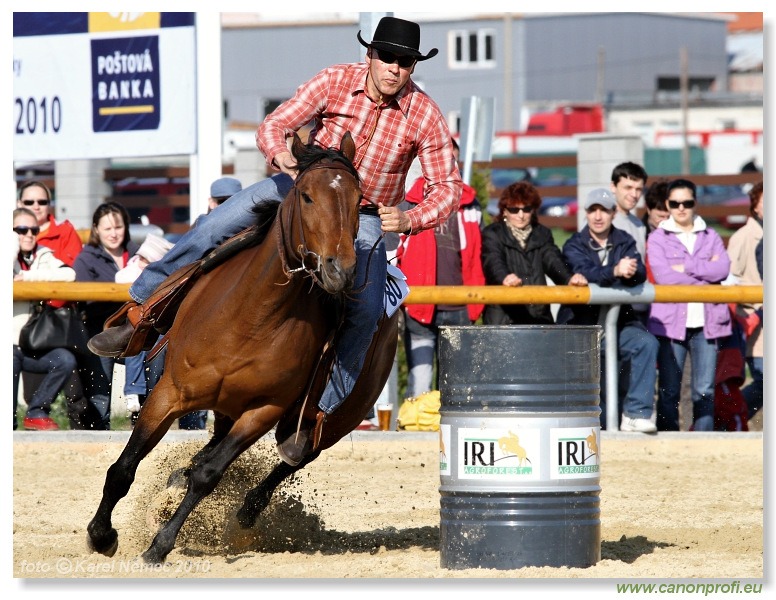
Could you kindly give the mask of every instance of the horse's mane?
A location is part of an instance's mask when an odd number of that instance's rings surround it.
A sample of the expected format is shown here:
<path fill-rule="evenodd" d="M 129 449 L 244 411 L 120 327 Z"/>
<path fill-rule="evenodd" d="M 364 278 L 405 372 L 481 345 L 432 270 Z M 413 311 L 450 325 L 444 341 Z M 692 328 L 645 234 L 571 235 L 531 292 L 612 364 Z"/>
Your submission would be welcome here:
<path fill-rule="evenodd" d="M 327 159 L 331 161 L 338 161 L 348 167 L 352 175 L 360 182 L 358 174 L 351 161 L 338 150 L 331 148 L 328 149 L 313 145 L 304 145 L 300 155 L 294 155 L 297 161 L 298 173 L 300 175 L 316 162 Z"/>
<path fill-rule="evenodd" d="M 317 162 L 324 160 L 337 161 L 345 165 L 356 179 L 360 182 L 358 174 L 351 161 L 338 150 L 331 148 L 324 148 L 313 145 L 303 145 L 298 156 L 296 154 L 298 176 Z M 255 205 L 252 209 L 255 215 L 258 228 L 253 239 L 256 244 L 260 243 L 266 236 L 273 223 L 281 202 L 271 201 Z"/>
<path fill-rule="evenodd" d="M 276 216 L 281 203 L 277 201 L 270 201 L 257 204 L 251 208 L 256 218 L 257 229 L 253 238 L 255 244 L 261 243 L 271 228 Z"/>

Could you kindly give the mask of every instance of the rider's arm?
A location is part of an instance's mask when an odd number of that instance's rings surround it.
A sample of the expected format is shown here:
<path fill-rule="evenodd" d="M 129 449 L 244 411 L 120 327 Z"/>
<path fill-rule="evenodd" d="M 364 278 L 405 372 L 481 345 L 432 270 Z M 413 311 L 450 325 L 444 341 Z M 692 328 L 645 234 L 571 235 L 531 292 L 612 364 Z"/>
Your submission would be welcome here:
<path fill-rule="evenodd" d="M 325 69 L 308 81 L 299 86 L 294 96 L 277 107 L 271 114 L 267 116 L 257 129 L 256 136 L 257 147 L 265 157 L 268 165 L 276 170 L 283 170 L 283 162 L 288 163 L 289 150 L 286 139 L 323 112 L 327 101 L 328 75 Z"/>
<path fill-rule="evenodd" d="M 453 148 L 449 132 L 441 112 L 438 118 L 426 120 L 431 124 L 419 145 L 418 156 L 425 181 L 425 198 L 419 203 L 405 213 L 410 223 L 410 231 L 414 233 L 435 227 L 445 221 L 458 209 L 462 190 L 462 182 L 458 168 L 453 155 Z"/>

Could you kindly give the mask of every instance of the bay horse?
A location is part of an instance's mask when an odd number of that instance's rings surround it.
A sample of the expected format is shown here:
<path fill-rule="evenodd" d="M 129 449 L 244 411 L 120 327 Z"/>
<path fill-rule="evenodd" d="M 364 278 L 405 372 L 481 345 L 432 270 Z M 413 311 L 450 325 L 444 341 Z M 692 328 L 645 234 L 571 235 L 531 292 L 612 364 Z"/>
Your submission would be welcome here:
<path fill-rule="evenodd" d="M 142 555 L 144 562 L 161 563 L 173 548 L 181 527 L 197 504 L 213 491 L 230 464 L 275 426 L 278 442 L 296 429 L 303 402 L 317 403 L 325 385 L 331 352 L 345 296 L 351 289 L 356 263 L 354 243 L 357 234 L 361 194 L 358 177 L 351 163 L 356 149 L 349 133 L 344 136 L 339 151 L 304 145 L 296 135 L 291 148 L 299 166 L 294 186 L 279 206 L 275 202 L 276 217 L 265 220 L 266 237 L 258 244 L 243 250 L 198 278 L 182 302 L 170 330 L 163 374 L 141 409 L 139 418 L 121 455 L 108 470 L 99 507 L 86 529 L 89 548 L 111 557 L 118 547 L 118 535 L 111 523 L 112 509 L 128 493 L 140 461 L 155 447 L 178 417 L 195 410 L 213 410 L 216 416 L 212 438 L 190 461 L 185 495 L 171 519 L 159 529 L 149 548 Z M 260 485 L 247 493 L 237 518 L 241 527 L 251 527 L 282 480 L 303 467 L 358 426 L 377 399 L 390 373 L 397 346 L 397 314 L 381 319 L 353 392 L 325 422 L 319 446 L 295 468 L 281 461 Z"/>

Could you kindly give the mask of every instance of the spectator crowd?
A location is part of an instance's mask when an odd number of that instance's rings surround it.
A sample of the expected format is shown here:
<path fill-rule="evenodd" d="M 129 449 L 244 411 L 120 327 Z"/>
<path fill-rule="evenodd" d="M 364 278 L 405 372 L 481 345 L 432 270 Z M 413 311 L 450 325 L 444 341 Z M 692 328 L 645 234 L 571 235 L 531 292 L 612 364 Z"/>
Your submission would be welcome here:
<path fill-rule="evenodd" d="M 586 225 L 559 248 L 550 229 L 540 223 L 541 193 L 530 181 L 518 181 L 503 189 L 492 224 L 485 226 L 475 189 L 464 185 L 458 211 L 435 229 L 401 236 L 396 259 L 411 285 L 590 285 L 628 288 L 645 283 L 693 285 L 762 285 L 763 183 L 749 189 L 749 218 L 727 243 L 697 212 L 699 200 L 695 184 L 687 179 L 655 179 L 650 186 L 643 166 L 626 161 L 614 167 L 609 188 L 595 189 L 581 203 Z M 617 402 L 621 430 L 645 433 L 680 430 L 679 408 L 683 385 L 688 383 L 692 409 L 690 431 L 744 430 L 763 405 L 763 309 L 761 304 L 684 303 L 622 305 L 617 324 L 618 399 L 606 398 L 603 356 L 601 362 L 601 426 L 606 428 L 606 403 Z M 142 245 L 131 240 L 128 210 L 114 201 L 97 206 L 86 245 L 70 222 L 54 220 L 52 194 L 42 182 L 30 181 L 20 187 L 14 214 L 14 281 L 133 281 L 146 265 L 161 258 L 173 244 L 151 234 Z M 17 429 L 18 396 L 23 375 L 27 408 L 21 424 L 27 430 L 54 430 L 60 426 L 49 416 L 57 395 L 64 394 L 71 429 L 111 429 L 110 399 L 115 359 L 59 347 L 44 354 L 30 354 L 19 347 L 19 332 L 38 303 L 14 302 L 14 333 L 13 426 Z M 550 305 L 407 305 L 403 312 L 404 345 L 408 367 L 408 395 L 414 397 L 439 387 L 433 373 L 440 325 L 502 325 L 603 324 L 603 307 L 595 305 L 564 305 L 552 310 Z M 127 376 L 123 391 L 133 423 L 161 368 L 147 363 L 144 354 L 124 360 Z M 90 336 L 98 333 L 118 305 L 104 302 L 75 303 L 50 300 L 46 304 L 77 310 Z M 239 181 L 227 177 L 212 183 L 210 211 L 241 189 Z M 406 199 L 409 206 L 422 203 L 426 193 L 422 177 L 409 184 Z M 181 419 L 181 428 L 204 428 L 208 414 L 193 414 Z M 646 208 L 642 218 L 636 216 L 636 208 L 643 195 Z M 689 357 L 690 375 L 687 379 L 684 366 Z"/>
<path fill-rule="evenodd" d="M 60 426 L 51 416 L 53 404 L 60 394 L 64 397 L 70 429 L 111 430 L 111 398 L 115 364 L 122 363 L 125 369 L 123 394 L 130 423 L 134 425 L 145 398 L 161 375 L 164 350 L 152 362 L 146 361 L 146 353 L 121 359 L 97 356 L 84 347 L 60 347 L 32 350 L 21 340 L 24 327 L 32 315 L 50 308 L 71 311 L 82 324 L 85 336 L 90 337 L 101 331 L 106 320 L 120 307 L 122 303 L 100 301 L 72 302 L 50 300 L 43 302 L 14 301 L 13 309 L 13 430 L 20 427 L 18 415 L 21 386 L 27 407 L 20 424 L 25 430 L 40 431 L 58 430 Z M 42 181 L 31 180 L 20 186 L 13 216 L 13 281 L 66 281 L 131 283 L 151 263 L 162 258 L 174 243 L 149 232 L 141 245 L 131 238 L 129 213 L 124 206 L 114 201 L 101 203 L 94 212 L 86 244 L 82 242 L 79 233 L 69 221 L 57 222 L 54 217 L 52 193 Z M 241 189 L 240 181 L 224 176 L 211 184 L 208 213 Z M 205 429 L 208 417 L 207 411 L 196 411 L 179 418 L 180 429 Z"/>
<path fill-rule="evenodd" d="M 481 276 L 488 286 L 561 285 L 630 288 L 648 282 L 659 285 L 762 285 L 763 183 L 755 184 L 749 191 L 749 217 L 746 225 L 734 233 L 726 246 L 720 235 L 698 213 L 697 185 L 687 179 L 655 178 L 648 187 L 648 172 L 639 163 L 623 162 L 612 169 L 610 187 L 596 189 L 580 202 L 586 225 L 559 248 L 550 229 L 540 223 L 541 195 L 531 181 L 516 181 L 502 190 L 492 224 L 470 231 L 458 245 L 424 247 L 424 269 L 412 274 L 417 285 L 455 285 L 472 281 L 471 250 L 481 247 Z M 763 405 L 763 352 L 762 305 L 689 302 L 622 305 L 617 324 L 618 399 L 606 399 L 605 356 L 601 356 L 601 427 L 606 428 L 606 403 L 617 402 L 620 430 L 645 433 L 680 430 L 680 402 L 686 387 L 692 412 L 684 417 L 691 431 L 744 430 Z M 416 397 L 437 387 L 432 384 L 433 360 L 436 349 L 436 330 L 421 339 L 421 326 L 427 331 L 440 324 L 529 325 L 603 325 L 606 307 L 595 305 L 562 305 L 554 313 L 549 305 L 532 304 L 471 305 L 457 322 L 441 316 L 453 307 L 426 307 L 426 324 L 418 326 L 418 307 L 411 305 L 405 309 L 405 345 L 409 370 L 407 396 Z M 423 196 L 417 181 L 407 195 L 410 203 Z M 400 247 L 399 265 L 417 271 L 419 260 L 403 261 Z M 641 219 L 635 212 L 643 196 L 645 209 Z M 459 209 L 478 207 L 467 200 Z M 449 247 L 458 250 L 454 261 L 450 256 Z M 418 364 L 422 364 L 424 377 L 418 377 Z M 436 228 L 438 242 L 444 227 Z"/>

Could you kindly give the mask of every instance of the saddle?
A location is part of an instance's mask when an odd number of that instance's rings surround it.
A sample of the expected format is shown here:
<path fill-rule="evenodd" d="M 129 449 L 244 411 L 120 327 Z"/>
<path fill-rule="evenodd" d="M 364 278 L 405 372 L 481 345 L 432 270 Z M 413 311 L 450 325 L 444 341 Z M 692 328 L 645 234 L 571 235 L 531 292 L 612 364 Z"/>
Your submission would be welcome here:
<path fill-rule="evenodd" d="M 154 292 L 143 304 L 132 301 L 127 302 L 105 321 L 104 329 L 122 325 L 126 319 L 135 329 L 125 350 L 120 357 L 133 356 L 144 350 L 149 351 L 148 360 L 153 359 L 166 345 L 169 338 L 169 332 L 181 303 L 201 275 L 210 271 L 244 249 L 260 242 L 259 226 L 252 226 L 232 237 L 203 258 L 173 272 Z M 158 340 L 156 334 L 163 335 Z"/>

